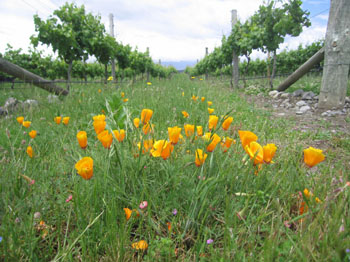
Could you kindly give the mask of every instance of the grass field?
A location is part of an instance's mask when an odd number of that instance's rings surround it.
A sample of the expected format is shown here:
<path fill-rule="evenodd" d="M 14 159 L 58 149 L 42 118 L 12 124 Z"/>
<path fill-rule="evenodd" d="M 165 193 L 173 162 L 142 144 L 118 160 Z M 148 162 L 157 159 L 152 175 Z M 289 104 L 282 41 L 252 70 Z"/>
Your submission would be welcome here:
<path fill-rule="evenodd" d="M 145 83 L 125 84 L 117 90 L 111 86 L 83 85 L 73 86 L 70 95 L 53 104 L 46 102 L 48 93 L 37 88 L 14 90 L 1 90 L 1 104 L 11 95 L 21 99 L 38 99 L 39 106 L 26 111 L 18 111 L 7 118 L 0 119 L 0 186 L 1 190 L 0 215 L 0 260 L 8 261 L 350 261 L 350 188 L 347 183 L 350 179 L 350 138 L 339 132 L 327 136 L 327 148 L 322 148 L 325 160 L 311 168 L 304 163 L 303 150 L 314 145 L 317 129 L 307 134 L 290 129 L 296 124 L 292 120 L 271 118 L 271 113 L 246 102 L 243 91 L 231 90 L 225 83 L 191 80 L 184 75 L 175 75 L 172 80 L 154 81 L 151 86 Z M 259 156 L 250 157 L 243 148 L 238 130 L 247 130 L 256 134 L 260 145 L 275 144 L 277 148 L 272 164 L 253 165 Z M 202 126 L 204 134 L 208 132 L 208 101 L 212 102 L 213 115 L 218 116 L 218 125 L 211 131 L 223 139 L 229 137 L 236 141 L 226 150 L 219 142 L 213 152 L 206 152 L 212 140 L 204 139 L 196 133 L 186 137 L 184 124 Z M 180 126 L 182 137 L 168 156 L 154 157 L 145 147 L 143 142 L 154 139 L 154 148 L 157 140 L 168 140 L 168 127 Z M 93 124 L 93 117 L 106 113 L 106 127 L 108 131 L 124 129 L 126 133 L 125 139 L 119 143 L 114 136 L 111 148 L 106 149 L 98 139 Z M 84 157 L 91 157 L 93 161 L 93 177 L 87 181 L 77 174 L 76 163 Z M 154 111 L 149 123 L 153 128 L 144 135 L 142 122 L 137 129 L 132 119 L 141 118 L 143 108 Z M 77 132 L 86 130 L 88 144 L 85 150 L 78 145 Z M 208 157 L 197 166 L 194 161 L 200 148 Z M 225 116 L 233 117 L 233 121 L 226 132 L 222 127 Z M 54 123 L 57 116 L 70 117 L 68 125 Z M 28 129 L 17 122 L 19 116 L 32 123 Z M 39 134 L 32 140 L 27 133 L 35 129 Z M 26 153 L 29 144 L 33 150 L 33 158 Z M 128 220 L 124 208 L 133 211 Z M 185 118 L 181 111 L 188 111 L 189 117 Z M 147 207 L 139 206 L 143 201 L 147 201 Z"/>

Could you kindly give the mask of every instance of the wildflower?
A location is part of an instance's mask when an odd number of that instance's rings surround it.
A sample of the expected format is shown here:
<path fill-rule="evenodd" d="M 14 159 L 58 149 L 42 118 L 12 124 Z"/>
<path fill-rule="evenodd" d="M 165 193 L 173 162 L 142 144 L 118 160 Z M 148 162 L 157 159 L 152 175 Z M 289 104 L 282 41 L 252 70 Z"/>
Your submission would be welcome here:
<path fill-rule="evenodd" d="M 213 102 L 211 101 L 208 101 L 207 103 L 209 108 L 211 106 Z"/>
<path fill-rule="evenodd" d="M 201 101 L 204 102 L 205 101 L 205 97 L 201 97 Z"/>
<path fill-rule="evenodd" d="M 26 150 L 26 152 L 31 159 L 33 156 L 33 150 L 31 146 L 28 146 Z"/>
<path fill-rule="evenodd" d="M 70 118 L 71 117 L 63 117 L 63 120 L 62 121 L 64 125 L 68 125 Z"/>
<path fill-rule="evenodd" d="M 323 154 L 321 149 L 317 149 L 312 147 L 307 148 L 309 149 L 304 149 L 304 160 L 305 164 L 311 168 L 312 167 L 323 161 L 324 161 L 325 157 Z"/>
<path fill-rule="evenodd" d="M 140 215 L 138 211 L 134 209 L 132 210 L 128 208 L 124 208 L 125 216 L 126 214 L 126 218 L 127 222 L 131 217 L 133 212 L 134 213 L 135 213 L 138 218 L 139 216 Z"/>
<path fill-rule="evenodd" d="M 202 138 L 208 141 L 209 141 L 211 137 L 211 133 L 210 132 L 206 132 Z"/>
<path fill-rule="evenodd" d="M 215 241 L 213 239 L 209 239 L 205 242 L 209 245 L 211 244 Z"/>
<path fill-rule="evenodd" d="M 111 77 L 108 77 L 107 81 L 112 81 L 113 80 L 113 76 L 109 76 Z"/>
<path fill-rule="evenodd" d="M 210 152 L 212 152 L 215 148 L 217 144 L 221 141 L 221 139 L 218 135 L 214 133 L 211 138 L 211 142 L 210 143 L 207 147 L 207 151 Z"/>
<path fill-rule="evenodd" d="M 98 139 L 102 144 L 105 148 L 110 148 L 111 145 L 113 140 L 113 135 L 108 132 L 110 131 L 106 130 L 105 130 L 100 133 L 99 133 L 97 137 Z"/>
<path fill-rule="evenodd" d="M 212 130 L 216 128 L 218 121 L 218 117 L 214 115 L 210 115 L 209 118 L 209 124 L 208 122 L 209 126 L 209 130 Z"/>
<path fill-rule="evenodd" d="M 103 91 L 100 89 L 98 89 L 98 93 L 101 93 Z"/>
<path fill-rule="evenodd" d="M 191 76 L 191 79 L 195 79 L 195 76 Z"/>
<path fill-rule="evenodd" d="M 61 121 L 62 117 L 60 116 L 56 116 L 54 119 L 54 121 L 57 122 L 55 123 L 59 125 Z"/>
<path fill-rule="evenodd" d="M 132 248 L 136 249 L 137 250 L 141 250 L 143 251 L 147 249 L 148 247 L 148 245 L 146 241 L 145 240 L 141 240 L 132 244 Z"/>
<path fill-rule="evenodd" d="M 150 86 L 153 84 L 151 82 L 147 82 L 147 85 Z"/>
<path fill-rule="evenodd" d="M 189 115 L 186 111 L 182 111 L 183 116 L 184 118 L 188 118 L 189 116 Z"/>
<path fill-rule="evenodd" d="M 128 100 L 130 99 L 127 98 L 123 99 L 123 102 L 128 102 Z"/>
<path fill-rule="evenodd" d="M 121 92 L 121 97 L 124 98 L 125 94 L 124 92 Z"/>
<path fill-rule="evenodd" d="M 82 149 L 85 149 L 87 146 L 87 133 L 84 131 L 79 131 L 77 134 L 77 139 L 79 144 Z"/>
<path fill-rule="evenodd" d="M 22 124 L 24 127 L 29 128 L 31 124 L 31 121 L 23 121 Z"/>
<path fill-rule="evenodd" d="M 151 148 L 151 153 L 153 157 L 160 157 L 160 156 L 165 160 L 170 157 L 170 155 L 173 150 L 173 145 L 167 141 L 165 140 L 159 140 L 155 142 L 152 149 Z"/>
<path fill-rule="evenodd" d="M 146 201 L 142 201 L 139 206 L 140 209 L 143 209 L 147 207 L 148 206 L 148 202 Z"/>
<path fill-rule="evenodd" d="M 29 132 L 29 136 L 33 139 L 36 137 L 37 133 L 37 131 L 36 130 L 32 130 Z"/>
<path fill-rule="evenodd" d="M 106 125 L 106 121 L 102 120 L 97 120 L 93 122 L 94 129 L 97 135 L 98 135 L 105 130 Z"/>
<path fill-rule="evenodd" d="M 189 137 L 193 135 L 194 133 L 194 125 L 193 125 L 188 124 L 184 125 L 184 128 L 186 136 Z"/>
<path fill-rule="evenodd" d="M 106 120 L 106 116 L 103 114 L 99 115 L 93 116 L 93 121 L 105 121 Z"/>
<path fill-rule="evenodd" d="M 204 151 L 200 149 L 198 149 L 196 150 L 196 154 L 195 163 L 197 167 L 199 167 L 204 164 L 205 161 L 207 157 L 207 154 L 202 152 Z"/>
<path fill-rule="evenodd" d="M 121 131 L 115 130 L 113 130 L 114 135 L 118 141 L 118 142 L 122 142 L 124 140 L 125 136 L 125 130 L 123 129 L 119 130 Z"/>
<path fill-rule="evenodd" d="M 196 102 L 198 98 L 198 95 L 197 97 L 193 95 L 192 94 L 192 98 L 191 99 Z"/>
<path fill-rule="evenodd" d="M 66 203 L 70 202 L 72 199 L 73 198 L 72 195 L 69 195 L 67 199 L 66 198 Z"/>
<path fill-rule="evenodd" d="M 199 136 L 203 136 L 203 130 L 202 126 L 196 126 L 197 134 Z"/>
<path fill-rule="evenodd" d="M 254 141 L 253 141 L 248 145 L 246 146 L 245 151 L 247 152 L 251 159 L 254 159 L 254 165 L 261 164 L 263 163 L 264 159 L 263 153 L 264 153 L 262 146 L 258 143 Z"/>
<path fill-rule="evenodd" d="M 246 150 L 246 146 L 249 145 L 253 141 L 257 141 L 258 139 L 258 137 L 253 133 L 249 131 L 245 131 L 239 130 L 238 131 L 242 145 L 243 149 Z"/>
<path fill-rule="evenodd" d="M 270 163 L 272 162 L 272 158 L 273 158 L 277 149 L 278 148 L 274 145 L 276 144 L 267 144 L 267 145 L 263 147 L 263 158 L 265 163 Z"/>
<path fill-rule="evenodd" d="M 228 130 L 228 129 L 230 126 L 233 120 L 233 117 L 228 117 L 226 118 L 225 119 L 223 123 L 222 122 L 222 127 L 225 131 Z"/>
<path fill-rule="evenodd" d="M 139 118 L 134 118 L 133 122 L 135 127 L 138 128 L 139 128 L 140 120 Z"/>
<path fill-rule="evenodd" d="M 182 96 L 184 97 L 184 92 L 182 92 Z"/>
<path fill-rule="evenodd" d="M 144 125 L 142 129 L 143 133 L 146 135 L 152 130 L 154 129 L 154 125 L 152 123 L 152 125 L 149 123 L 148 123 Z"/>
<path fill-rule="evenodd" d="M 93 174 L 93 159 L 90 157 L 83 157 L 82 159 L 78 161 L 75 165 L 75 170 L 76 168 L 77 172 L 83 179 L 88 180 L 92 178 Z"/>
<path fill-rule="evenodd" d="M 150 109 L 143 109 L 141 113 L 141 121 L 144 125 L 148 123 L 152 117 L 153 113 L 154 112 Z"/>
<path fill-rule="evenodd" d="M 224 142 L 221 143 L 223 151 L 226 152 L 227 152 L 227 150 L 231 147 L 232 143 L 235 143 L 235 140 L 229 137 L 226 137 L 224 141 Z"/>
<path fill-rule="evenodd" d="M 208 113 L 210 114 L 214 113 L 214 109 L 210 108 L 208 108 Z"/>
<path fill-rule="evenodd" d="M 177 215 L 177 211 L 178 213 L 177 209 L 173 209 L 172 213 L 173 215 Z"/>
<path fill-rule="evenodd" d="M 170 142 L 174 145 L 176 145 L 178 142 L 180 134 L 182 129 L 176 126 L 174 127 L 168 127 L 168 133 Z"/>
<path fill-rule="evenodd" d="M 151 151 L 149 150 L 153 148 L 153 140 L 151 139 L 149 140 L 144 140 L 143 143 L 143 148 L 142 152 L 145 153 Z M 138 145 L 139 151 L 141 148 L 141 143 L 136 144 Z"/>
<path fill-rule="evenodd" d="M 167 222 L 167 225 L 168 231 L 171 231 L 172 225 L 171 227 L 171 222 Z"/>
<path fill-rule="evenodd" d="M 16 119 L 18 123 L 22 125 L 24 120 L 24 117 L 22 116 L 18 117 Z"/>

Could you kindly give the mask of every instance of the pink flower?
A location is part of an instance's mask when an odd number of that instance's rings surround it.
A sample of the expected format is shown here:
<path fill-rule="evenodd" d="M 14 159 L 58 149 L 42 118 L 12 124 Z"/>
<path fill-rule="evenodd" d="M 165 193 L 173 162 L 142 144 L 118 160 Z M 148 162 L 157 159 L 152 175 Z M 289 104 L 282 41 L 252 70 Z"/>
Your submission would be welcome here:
<path fill-rule="evenodd" d="M 206 241 L 208 245 L 213 243 L 215 241 L 213 239 L 209 239 Z"/>
<path fill-rule="evenodd" d="M 71 201 L 72 199 L 72 194 L 71 196 L 70 194 L 66 200 L 67 203 Z"/>
<path fill-rule="evenodd" d="M 144 201 L 140 203 L 139 208 L 142 209 L 146 208 L 148 206 L 148 202 L 146 201 Z"/>
<path fill-rule="evenodd" d="M 35 181 L 34 179 L 30 181 L 30 185 L 34 185 Z"/>

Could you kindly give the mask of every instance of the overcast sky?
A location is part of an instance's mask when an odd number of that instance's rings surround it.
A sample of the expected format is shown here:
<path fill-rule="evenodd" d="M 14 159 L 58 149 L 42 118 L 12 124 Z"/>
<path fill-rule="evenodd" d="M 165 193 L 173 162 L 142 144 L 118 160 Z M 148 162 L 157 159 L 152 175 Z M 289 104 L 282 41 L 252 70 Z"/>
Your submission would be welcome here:
<path fill-rule="evenodd" d="M 222 34 L 228 35 L 231 29 L 231 10 L 236 8 L 239 20 L 244 21 L 255 13 L 263 2 L 262 0 L 112 0 L 78 0 L 74 3 L 80 6 L 84 4 L 87 11 L 95 15 L 100 14 L 107 31 L 109 31 L 109 21 L 108 17 L 111 12 L 114 16 L 115 34 L 117 41 L 136 47 L 143 52 L 149 47 L 151 55 L 154 61 L 173 61 L 202 59 L 205 53 L 205 47 L 209 47 L 209 53 L 217 46 L 221 45 Z M 30 43 L 29 37 L 35 33 L 33 15 L 37 14 L 44 20 L 67 1 L 55 0 L 0 0 L 0 52 L 4 53 L 7 42 L 15 48 L 21 48 L 26 52 Z M 324 38 L 328 19 L 330 0 L 303 0 L 303 8 L 310 12 L 312 26 L 308 28 L 297 38 L 287 38 L 282 48 L 294 49 L 301 43 L 306 44 Z"/>

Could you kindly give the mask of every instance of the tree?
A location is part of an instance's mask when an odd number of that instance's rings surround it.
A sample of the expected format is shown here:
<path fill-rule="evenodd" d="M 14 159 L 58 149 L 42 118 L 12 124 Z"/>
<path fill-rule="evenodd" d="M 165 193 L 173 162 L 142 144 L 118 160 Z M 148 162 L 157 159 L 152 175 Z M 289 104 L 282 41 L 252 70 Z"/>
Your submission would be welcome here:
<path fill-rule="evenodd" d="M 98 26 L 100 21 L 90 14 L 86 15 L 84 5 L 78 7 L 73 3 L 69 4 L 67 3 L 53 12 L 45 22 L 38 15 L 34 15 L 35 30 L 39 34 L 36 36 L 32 36 L 31 40 L 34 46 L 37 46 L 39 42 L 46 45 L 51 46 L 54 52 L 58 52 L 58 56 L 65 61 L 68 66 L 67 74 L 68 80 L 67 87 L 69 90 L 71 78 L 72 62 L 77 61 L 86 60 L 91 49 L 91 37 L 102 34 L 104 30 L 104 26 Z"/>
<path fill-rule="evenodd" d="M 303 26 L 309 27 L 311 24 L 308 18 L 309 12 L 302 10 L 301 8 L 302 0 L 275 1 L 273 0 L 264 5 L 260 5 L 258 12 L 253 15 L 252 19 L 253 23 L 261 27 L 264 33 L 262 39 L 264 50 L 268 52 L 268 76 L 269 74 L 269 65 L 270 53 L 273 52 L 273 65 L 272 74 L 270 78 L 270 86 L 273 87 L 272 83 L 276 69 L 276 51 L 279 47 L 280 44 L 284 42 L 284 38 L 286 35 L 299 36 L 302 31 Z M 277 7 L 277 3 L 282 3 L 281 7 Z"/>

